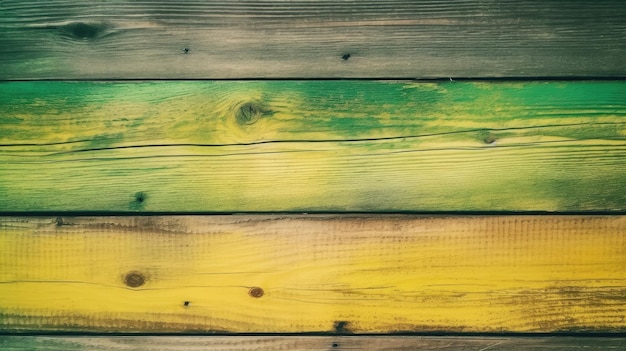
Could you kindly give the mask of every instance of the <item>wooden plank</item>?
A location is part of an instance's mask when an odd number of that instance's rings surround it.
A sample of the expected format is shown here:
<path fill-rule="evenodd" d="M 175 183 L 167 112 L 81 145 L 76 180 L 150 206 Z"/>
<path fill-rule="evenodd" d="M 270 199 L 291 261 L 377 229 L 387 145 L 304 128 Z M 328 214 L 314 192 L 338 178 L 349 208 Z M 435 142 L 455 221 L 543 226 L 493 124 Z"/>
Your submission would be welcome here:
<path fill-rule="evenodd" d="M 492 351 L 527 350 L 539 351 L 546 350 L 623 350 L 626 345 L 626 338 L 590 337 L 419 337 L 397 336 L 241 336 L 221 336 L 199 337 L 194 336 L 176 337 L 166 336 L 134 337 L 130 336 L 118 337 L 64 337 L 42 336 L 0 336 L 0 347 L 7 351 L 29 350 L 38 351 L 103 351 L 126 350 L 139 351 L 148 350 L 179 351 L 213 350 L 217 351 L 236 350 L 244 351 L 249 350 L 361 350 L 383 351 L 418 350 L 453 350 L 476 351 L 488 350 Z"/>
<path fill-rule="evenodd" d="M 385 0 L 329 1 L 323 0 L 275 1 L 139 1 L 121 0 L 102 2 L 70 0 L 3 0 L 0 5 L 0 79 L 81 78 L 289 78 L 354 77 L 416 78 L 445 77 L 626 76 L 626 8 L 621 0 L 550 1 L 528 0 Z"/>
<path fill-rule="evenodd" d="M 0 85 L 0 211 L 175 211 L 188 212 L 297 211 L 626 211 L 626 82 L 463 82 L 429 83 L 375 81 L 170 81 L 164 82 L 13 82 Z"/>
<path fill-rule="evenodd" d="M 177 332 L 254 333 L 309 332 L 348 333 L 438 332 L 626 332 L 626 216 L 461 216 L 439 217 L 417 216 L 309 216 L 187 216 L 103 217 L 0 217 L 0 329 L 18 331 Z"/>

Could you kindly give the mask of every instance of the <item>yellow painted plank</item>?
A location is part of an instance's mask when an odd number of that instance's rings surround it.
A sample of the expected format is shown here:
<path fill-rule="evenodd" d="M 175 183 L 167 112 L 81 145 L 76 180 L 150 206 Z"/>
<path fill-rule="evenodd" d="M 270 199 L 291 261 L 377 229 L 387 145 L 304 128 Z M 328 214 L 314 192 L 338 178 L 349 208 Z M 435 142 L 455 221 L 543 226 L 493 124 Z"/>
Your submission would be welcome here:
<path fill-rule="evenodd" d="M 459 82 L 429 83 L 378 81 L 168 81 L 164 82 L 20 82 L 0 83 L 0 211 L 140 211 L 144 212 L 343 211 L 626 211 L 626 84 L 620 81 L 580 82 Z"/>
<path fill-rule="evenodd" d="M 462 337 L 364 336 L 181 336 L 101 336 L 97 337 L 91 336 L 70 337 L 66 336 L 0 336 L 0 346 L 3 350 L 58 351 L 112 351 L 116 350 L 149 351 L 157 350 L 168 351 L 189 351 L 210 350 L 214 351 L 291 350 L 334 350 L 407 351 L 422 350 L 505 351 L 514 350 L 518 351 L 593 350 L 623 350 L 626 346 L 626 338 L 594 337 L 483 337 L 476 336 Z"/>
<path fill-rule="evenodd" d="M 542 1 L 532 0 L 362 0 L 355 1 L 275 0 L 206 1 L 202 0 L 152 1 L 4 0 L 0 2 L 0 78 L 21 79 L 60 78 L 83 79 L 106 78 L 296 78 L 347 77 L 361 78 L 384 77 L 406 78 L 441 77 L 581 77 L 610 77 L 626 75 L 626 48 L 624 44 L 626 8 L 621 0 Z"/>
<path fill-rule="evenodd" d="M 187 216 L 107 217 L 0 217 L 0 328 L 7 330 L 51 330 L 149 332 L 323 332 L 342 333 L 433 332 L 622 332 L 626 330 L 626 216 L 410 216 L 340 216 L 320 215 L 312 216 Z"/>

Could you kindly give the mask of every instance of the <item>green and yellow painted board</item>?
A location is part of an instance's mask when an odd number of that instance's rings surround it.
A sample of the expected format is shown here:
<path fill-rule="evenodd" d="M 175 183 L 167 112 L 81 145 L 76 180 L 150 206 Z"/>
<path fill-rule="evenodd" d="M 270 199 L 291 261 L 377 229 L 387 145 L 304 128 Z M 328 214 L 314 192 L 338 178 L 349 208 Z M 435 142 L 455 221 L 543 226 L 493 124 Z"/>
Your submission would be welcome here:
<path fill-rule="evenodd" d="M 311 81 L 162 81 L 158 82 L 6 82 L 0 85 L 0 206 L 1 212 L 50 211 L 244 212 L 253 211 L 624 211 L 626 202 L 626 81 L 504 82 Z"/>
<path fill-rule="evenodd" d="M 626 216 L 476 216 L 352 215 L 232 215 L 226 216 L 51 217 L 0 217 L 0 329 L 13 332 L 28 331 L 118 332 L 279 333 L 317 332 L 339 334 L 360 333 L 567 332 L 624 333 L 626 329 Z"/>

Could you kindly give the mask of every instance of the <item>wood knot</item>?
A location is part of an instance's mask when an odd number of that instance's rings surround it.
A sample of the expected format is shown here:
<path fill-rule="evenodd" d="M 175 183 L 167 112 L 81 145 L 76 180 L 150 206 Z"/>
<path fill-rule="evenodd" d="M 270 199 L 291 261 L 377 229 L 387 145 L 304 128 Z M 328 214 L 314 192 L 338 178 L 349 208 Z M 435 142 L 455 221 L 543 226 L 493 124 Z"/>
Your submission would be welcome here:
<path fill-rule="evenodd" d="M 124 283 L 128 286 L 134 288 L 140 287 L 140 286 L 144 285 L 146 281 L 146 277 L 141 273 L 136 271 L 132 271 L 128 273 L 127 273 L 124 278 Z"/>
<path fill-rule="evenodd" d="M 495 136 L 491 134 L 482 139 L 485 144 L 492 144 L 496 142 L 496 138 Z"/>
<path fill-rule="evenodd" d="M 255 298 L 259 298 L 263 296 L 264 295 L 264 291 L 262 288 L 258 287 L 251 287 L 248 293 L 251 297 Z"/>
<path fill-rule="evenodd" d="M 495 135 L 491 132 L 487 130 L 483 130 L 478 133 L 478 139 L 482 141 L 483 143 L 487 144 L 491 144 L 495 143 L 497 139 Z"/>
<path fill-rule="evenodd" d="M 147 201 L 148 197 L 148 196 L 146 192 L 139 191 L 141 192 L 136 192 L 133 197 L 133 201 L 130 202 L 130 204 L 129 208 L 132 210 L 143 210 L 144 207 Z"/>
<path fill-rule="evenodd" d="M 75 22 L 59 27 L 60 32 L 66 36 L 74 39 L 78 39 L 83 40 L 96 38 L 102 35 L 107 28 L 107 26 L 103 24 L 91 24 L 80 22 Z"/>
<path fill-rule="evenodd" d="M 138 203 L 143 203 L 147 198 L 147 197 L 146 193 L 142 192 L 138 192 L 136 193 L 135 194 L 135 201 Z"/>
<path fill-rule="evenodd" d="M 246 102 L 241 105 L 238 109 L 235 116 L 238 123 L 242 125 L 249 125 L 254 123 L 258 121 L 263 115 L 266 111 L 260 103 L 256 102 Z"/>

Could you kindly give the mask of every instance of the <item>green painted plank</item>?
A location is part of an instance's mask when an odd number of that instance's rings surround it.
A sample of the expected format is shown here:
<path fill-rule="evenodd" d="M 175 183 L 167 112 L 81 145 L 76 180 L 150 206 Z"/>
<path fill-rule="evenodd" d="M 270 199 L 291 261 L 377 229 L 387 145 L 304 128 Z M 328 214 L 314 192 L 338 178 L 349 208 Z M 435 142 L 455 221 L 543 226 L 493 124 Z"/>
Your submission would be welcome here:
<path fill-rule="evenodd" d="M 0 211 L 438 211 L 536 210 L 541 211 L 609 211 L 626 209 L 626 81 L 553 82 L 463 82 L 421 83 L 402 81 L 163 81 L 159 82 L 9 82 L 0 85 Z"/>
<path fill-rule="evenodd" d="M 357 1 L 283 0 L 262 1 L 254 0 L 226 1 L 183 0 L 177 1 L 153 0 L 149 1 L 3 0 L 0 4 L 0 79 L 79 78 L 193 78 L 320 78 L 339 77 L 366 78 L 566 76 L 605 77 L 626 76 L 626 8 L 622 0 L 361 0 Z"/>
<path fill-rule="evenodd" d="M 411 350 L 442 350 L 489 351 L 528 350 L 538 351 L 549 350 L 623 350 L 626 346 L 626 338 L 590 337 L 424 337 L 398 336 L 277 336 L 185 336 L 181 337 L 163 336 L 121 336 L 117 337 L 105 336 L 76 337 L 34 336 L 0 336 L 0 346 L 4 350 L 20 351 L 25 350 L 48 351 L 105 351 L 123 350 L 142 351 L 146 350 L 181 351 L 208 350 L 334 350 L 370 350 L 374 351 Z"/>

